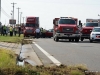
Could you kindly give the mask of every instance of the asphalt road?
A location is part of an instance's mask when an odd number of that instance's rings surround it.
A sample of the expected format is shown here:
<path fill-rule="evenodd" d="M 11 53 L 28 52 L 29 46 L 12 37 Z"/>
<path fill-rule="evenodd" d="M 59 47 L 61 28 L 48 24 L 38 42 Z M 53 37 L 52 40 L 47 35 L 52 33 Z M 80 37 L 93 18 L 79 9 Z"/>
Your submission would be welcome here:
<path fill-rule="evenodd" d="M 69 42 L 66 40 L 62 40 L 58 42 L 53 41 L 53 39 L 51 38 L 42 38 L 38 39 L 34 39 L 33 45 L 32 45 L 34 49 L 34 50 L 44 65 L 51 65 L 49 64 L 54 65 L 54 64 L 56 65 L 61 63 L 62 64 L 69 65 L 73 65 L 82 64 L 87 66 L 89 70 L 94 71 L 100 71 L 100 42 L 90 43 L 89 40 L 84 40 L 82 43 L 81 41 L 77 43 L 75 42 Z"/>

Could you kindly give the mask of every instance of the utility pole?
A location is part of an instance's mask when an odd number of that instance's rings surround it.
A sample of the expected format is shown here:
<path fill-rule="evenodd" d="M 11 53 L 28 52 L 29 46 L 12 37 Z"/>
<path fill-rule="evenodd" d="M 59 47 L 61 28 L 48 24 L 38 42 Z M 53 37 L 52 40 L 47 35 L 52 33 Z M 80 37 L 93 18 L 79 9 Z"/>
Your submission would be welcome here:
<path fill-rule="evenodd" d="M 17 10 L 18 8 L 18 26 L 19 24 L 19 10 L 20 8 L 18 6 Z"/>
<path fill-rule="evenodd" d="M 0 1 L 0 23 L 1 21 L 1 0 Z"/>
<path fill-rule="evenodd" d="M 12 2 L 14 3 L 10 3 L 13 4 L 13 22 L 14 20 L 14 5 L 17 3 Z"/>
<path fill-rule="evenodd" d="M 0 1 L 0 28 L 1 26 L 1 0 Z"/>
<path fill-rule="evenodd" d="M 21 24 L 22 12 L 20 12 L 20 26 Z"/>
<path fill-rule="evenodd" d="M 23 17 L 23 25 L 24 23 L 24 18 L 26 17 Z"/>
<path fill-rule="evenodd" d="M 11 11 L 10 15 L 11 13 L 11 19 L 13 19 L 13 11 Z"/>

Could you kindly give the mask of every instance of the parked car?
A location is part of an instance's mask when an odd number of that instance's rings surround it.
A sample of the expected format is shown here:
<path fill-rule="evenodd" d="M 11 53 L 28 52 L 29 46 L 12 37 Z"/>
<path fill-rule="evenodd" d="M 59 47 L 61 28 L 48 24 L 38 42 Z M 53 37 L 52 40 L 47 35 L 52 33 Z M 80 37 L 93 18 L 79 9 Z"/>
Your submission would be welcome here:
<path fill-rule="evenodd" d="M 100 27 L 94 27 L 90 35 L 90 42 L 96 41 L 100 41 Z"/>
<path fill-rule="evenodd" d="M 48 37 L 50 38 L 53 37 L 53 29 L 48 29 L 50 30 L 47 30 L 45 34 L 47 38 Z"/>

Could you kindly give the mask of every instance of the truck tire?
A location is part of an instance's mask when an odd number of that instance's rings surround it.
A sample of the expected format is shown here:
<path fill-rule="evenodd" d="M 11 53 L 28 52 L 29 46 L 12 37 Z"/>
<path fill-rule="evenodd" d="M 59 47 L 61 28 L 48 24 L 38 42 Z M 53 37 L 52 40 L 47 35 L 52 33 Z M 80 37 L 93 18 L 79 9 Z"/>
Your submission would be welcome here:
<path fill-rule="evenodd" d="M 69 39 L 69 42 L 71 42 L 71 39 Z"/>
<path fill-rule="evenodd" d="M 52 37 L 47 37 L 50 38 Z"/>
<path fill-rule="evenodd" d="M 52 39 L 55 41 L 55 38 Z"/>
<path fill-rule="evenodd" d="M 79 38 L 78 38 L 74 40 L 76 41 L 74 42 L 79 42 Z"/>
<path fill-rule="evenodd" d="M 72 42 L 74 42 L 74 39 L 71 39 Z"/>
<path fill-rule="evenodd" d="M 81 38 L 81 41 L 85 40 L 83 39 L 85 38 Z"/>
<path fill-rule="evenodd" d="M 55 41 L 58 42 L 59 40 L 58 36 L 57 38 L 56 36 Z"/>
<path fill-rule="evenodd" d="M 90 39 L 90 43 L 92 43 L 94 41 Z"/>

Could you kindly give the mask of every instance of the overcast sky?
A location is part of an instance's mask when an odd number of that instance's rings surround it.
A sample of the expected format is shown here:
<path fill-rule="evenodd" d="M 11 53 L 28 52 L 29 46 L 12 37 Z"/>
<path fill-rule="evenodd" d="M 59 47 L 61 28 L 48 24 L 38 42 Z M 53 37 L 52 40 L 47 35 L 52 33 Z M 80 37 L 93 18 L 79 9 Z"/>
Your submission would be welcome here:
<path fill-rule="evenodd" d="M 19 11 L 22 12 L 22 17 L 31 16 L 36 16 L 40 18 L 40 27 L 42 27 L 48 29 L 52 28 L 53 26 L 53 19 L 57 17 L 68 17 L 66 16 L 70 17 L 69 16 L 77 18 L 83 22 L 83 24 L 86 20 L 86 18 L 91 18 L 95 19 L 93 18 L 97 19 L 100 18 L 98 15 L 99 13 L 100 15 L 100 0 L 1 0 L 1 5 L 2 9 L 1 16 L 1 22 L 4 24 L 8 24 L 9 22 L 10 17 L 11 19 L 11 14 L 10 14 L 13 9 L 12 5 L 13 6 L 14 5 L 10 4 L 14 2 L 15 4 L 16 2 L 14 10 L 15 14 L 14 12 L 14 17 L 17 21 L 18 22 L 18 9 L 15 8 L 19 8 L 17 7 L 22 8 Z M 23 23 L 23 18 L 21 20 Z"/>

